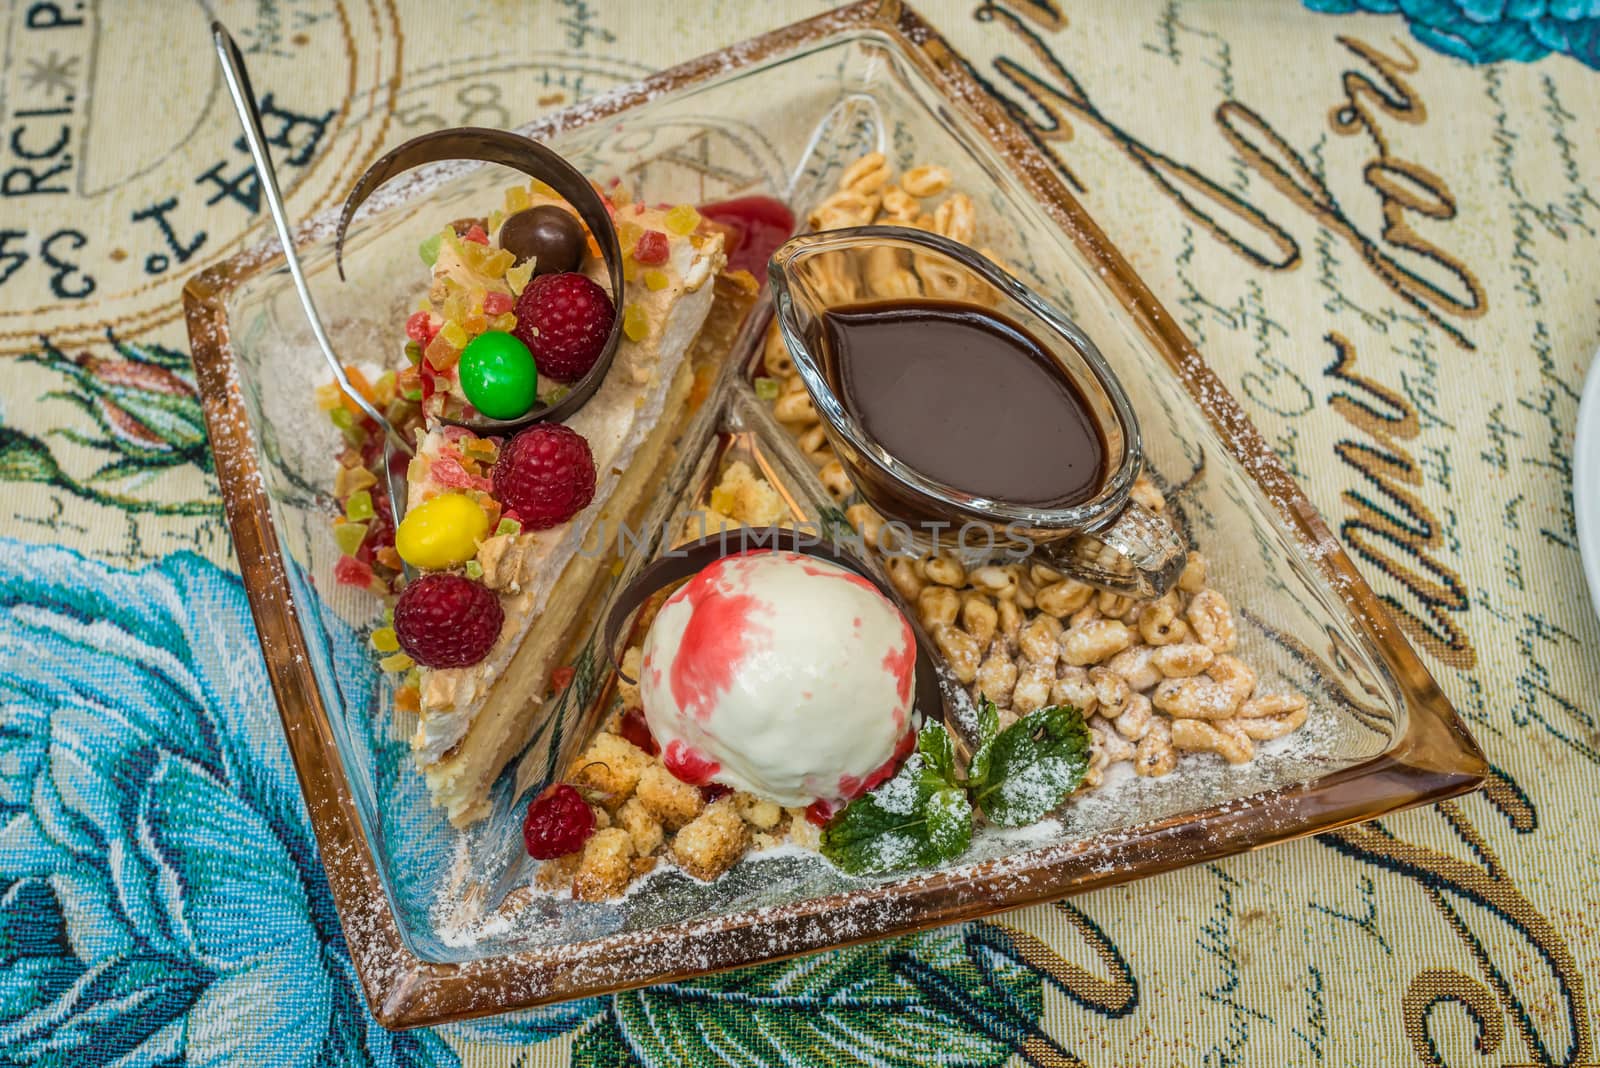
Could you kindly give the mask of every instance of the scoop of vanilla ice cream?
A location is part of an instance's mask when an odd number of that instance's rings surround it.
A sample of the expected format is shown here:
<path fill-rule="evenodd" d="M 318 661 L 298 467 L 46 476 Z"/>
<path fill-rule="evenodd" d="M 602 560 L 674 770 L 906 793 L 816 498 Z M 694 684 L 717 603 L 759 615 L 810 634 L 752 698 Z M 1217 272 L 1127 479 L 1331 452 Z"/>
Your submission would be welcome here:
<path fill-rule="evenodd" d="M 831 562 L 802 554 L 773 551 L 727 557 L 709 565 L 667 599 L 650 628 L 643 649 L 640 694 L 647 722 L 660 745 L 667 768 L 686 782 L 724 784 L 788 806 L 849 800 L 887 776 L 913 736 L 912 713 L 916 648 L 913 631 L 899 610 L 868 580 Z"/>

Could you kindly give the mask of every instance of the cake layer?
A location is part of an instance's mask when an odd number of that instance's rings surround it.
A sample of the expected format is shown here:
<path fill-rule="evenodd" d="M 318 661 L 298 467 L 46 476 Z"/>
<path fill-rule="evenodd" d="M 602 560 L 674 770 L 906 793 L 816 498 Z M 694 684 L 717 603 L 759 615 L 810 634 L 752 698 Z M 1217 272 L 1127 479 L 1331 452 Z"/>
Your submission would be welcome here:
<path fill-rule="evenodd" d="M 498 593 L 505 620 L 494 646 L 483 660 L 467 668 L 423 669 L 420 673 L 420 720 L 411 744 L 434 797 L 458 826 L 481 817 L 489 784 L 534 732 L 553 672 L 580 638 L 582 610 L 606 580 L 614 546 L 596 544 L 601 536 L 615 540 L 617 527 L 645 495 L 670 445 L 685 424 L 694 376 L 687 356 L 713 307 L 716 278 L 725 261 L 721 234 L 671 235 L 666 210 L 628 208 L 628 226 L 657 233 L 651 265 L 632 264 L 615 312 L 624 322 L 624 337 L 600 389 L 564 424 L 586 440 L 596 467 L 593 502 L 570 520 L 548 530 L 498 533 L 480 542 L 476 558 L 483 585 Z M 493 491 L 489 479 L 481 477 L 464 487 L 456 458 L 477 448 L 464 429 L 434 424 L 424 436 L 409 474 L 408 508 L 449 490 Z M 435 288 L 462 271 L 461 264 L 442 254 L 435 267 Z M 603 287 L 609 287 L 603 264 L 592 258 L 584 270 Z M 452 376 L 447 371 L 435 389 L 453 390 Z"/>
<path fill-rule="evenodd" d="M 534 627 L 508 662 L 457 743 L 423 768 L 431 794 L 456 826 L 465 826 L 486 815 L 487 792 L 502 769 L 530 740 L 541 721 L 541 713 L 549 694 L 549 676 L 574 650 L 586 604 L 599 595 L 609 579 L 615 552 L 586 553 L 571 557 L 540 611 L 540 618 L 556 625 Z M 681 364 L 666 400 L 666 411 L 681 416 L 662 418 L 635 456 L 632 466 L 619 480 L 598 517 L 611 533 L 632 516 L 646 496 L 657 486 L 673 455 L 670 447 L 686 423 L 694 374 L 688 363 Z M 606 548 L 615 549 L 615 534 Z"/>

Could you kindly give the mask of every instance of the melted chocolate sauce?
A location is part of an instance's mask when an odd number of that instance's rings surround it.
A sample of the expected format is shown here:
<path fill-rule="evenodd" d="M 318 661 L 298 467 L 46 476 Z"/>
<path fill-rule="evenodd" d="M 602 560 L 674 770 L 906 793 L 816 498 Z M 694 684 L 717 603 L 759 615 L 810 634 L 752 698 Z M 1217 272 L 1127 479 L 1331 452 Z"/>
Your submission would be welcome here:
<path fill-rule="evenodd" d="M 1015 323 L 981 306 L 932 300 L 905 300 L 846 306 L 826 310 L 822 318 L 822 351 L 829 382 L 869 435 L 891 455 L 924 476 L 965 492 L 1010 503 L 1048 507 L 1068 507 L 1093 497 L 1104 481 L 1107 461 L 1106 439 L 1085 397 L 1040 341 Z"/>

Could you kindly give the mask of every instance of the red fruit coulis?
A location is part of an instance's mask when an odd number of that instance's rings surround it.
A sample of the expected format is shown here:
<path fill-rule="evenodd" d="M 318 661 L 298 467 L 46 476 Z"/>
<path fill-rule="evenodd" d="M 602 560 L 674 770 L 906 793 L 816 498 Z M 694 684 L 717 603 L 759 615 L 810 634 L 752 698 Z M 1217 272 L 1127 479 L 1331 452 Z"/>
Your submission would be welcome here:
<path fill-rule="evenodd" d="M 771 256 L 794 232 L 795 220 L 793 213 L 783 202 L 768 196 L 750 196 L 702 205 L 698 208 L 702 216 L 731 230 L 725 246 L 729 268 L 747 270 L 764 286 L 767 278 L 767 263 Z"/>

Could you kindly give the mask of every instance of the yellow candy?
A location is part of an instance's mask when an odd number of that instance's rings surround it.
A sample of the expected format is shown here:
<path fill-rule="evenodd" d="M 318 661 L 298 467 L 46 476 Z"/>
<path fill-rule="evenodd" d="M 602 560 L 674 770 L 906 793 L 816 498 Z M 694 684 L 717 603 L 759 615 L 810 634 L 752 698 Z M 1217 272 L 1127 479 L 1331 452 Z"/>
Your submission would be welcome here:
<path fill-rule="evenodd" d="M 458 565 L 475 556 L 478 542 L 488 534 L 489 518 L 481 506 L 462 493 L 444 493 L 407 512 L 396 532 L 395 547 L 402 559 L 416 567 L 428 570 L 442 570 Z"/>

